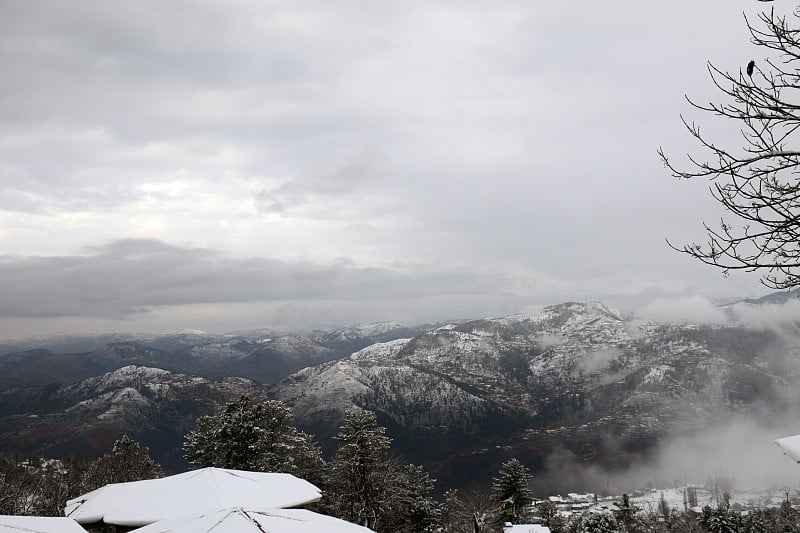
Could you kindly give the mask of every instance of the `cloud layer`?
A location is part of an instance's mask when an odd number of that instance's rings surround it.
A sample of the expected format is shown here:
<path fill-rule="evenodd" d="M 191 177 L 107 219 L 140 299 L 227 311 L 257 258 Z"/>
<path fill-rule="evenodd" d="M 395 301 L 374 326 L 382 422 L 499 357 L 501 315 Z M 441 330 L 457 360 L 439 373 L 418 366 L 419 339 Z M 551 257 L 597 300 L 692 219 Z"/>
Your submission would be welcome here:
<path fill-rule="evenodd" d="M 414 309 L 419 306 L 458 316 L 472 316 L 477 301 L 501 312 L 509 312 L 519 306 L 519 298 L 510 291 L 511 282 L 500 274 L 474 271 L 448 271 L 408 266 L 392 268 L 365 268 L 344 260 L 321 265 L 307 261 L 288 261 L 258 257 L 243 259 L 231 258 L 209 249 L 179 247 L 156 240 L 127 239 L 87 249 L 81 255 L 36 257 L 0 257 L 0 290 L 4 295 L 0 307 L 0 317 L 37 319 L 90 318 L 131 319 L 172 308 L 182 309 L 188 306 L 211 306 L 233 314 L 239 306 L 238 319 L 249 322 L 243 315 L 257 305 L 285 309 L 299 323 L 306 326 L 317 322 L 333 323 L 359 306 L 367 314 L 379 308 L 383 314 L 394 310 L 398 317 L 426 317 L 432 310 Z M 330 315 L 326 320 L 317 313 L 307 317 L 296 316 L 301 309 L 311 310 L 322 305 Z M 342 307 L 341 313 L 334 310 L 335 304 Z M 352 317 L 365 321 L 365 315 Z"/>
<path fill-rule="evenodd" d="M 696 239 L 702 222 L 720 214 L 701 183 L 674 183 L 660 166 L 654 150 L 661 144 L 677 156 L 691 148 L 677 115 L 687 110 L 682 95 L 715 98 L 705 71 L 706 58 L 735 71 L 752 57 L 741 13 L 755 11 L 755 2 L 737 0 L 722 7 L 682 1 L 663 6 L 581 2 L 567 6 L 514 1 L 498 6 L 478 2 L 402 3 L 325 2 L 171 1 L 156 7 L 131 0 L 113 3 L 90 0 L 74 6 L 47 0 L 35 4 L 5 2 L 0 9 L 0 244 L 4 271 L 22 282 L 3 281 L 13 297 L 0 305 L 4 317 L 113 315 L 127 317 L 158 306 L 263 301 L 337 300 L 364 278 L 379 298 L 388 299 L 401 284 L 410 295 L 448 299 L 454 294 L 483 294 L 488 304 L 469 307 L 480 315 L 511 306 L 628 295 L 651 290 L 714 294 L 751 294 L 758 291 L 751 276 L 727 280 L 673 252 L 662 242 L 665 235 L 678 242 Z M 156 240 L 164 250 L 147 262 L 170 256 L 172 269 L 148 270 L 128 247 Z M 95 302 L 74 296 L 70 280 L 94 279 Z M 293 283 L 290 271 L 309 272 L 310 284 Z M 239 283 L 220 282 L 226 269 L 237 272 Z M 736 139 L 736 130 L 720 128 L 722 139 Z"/>

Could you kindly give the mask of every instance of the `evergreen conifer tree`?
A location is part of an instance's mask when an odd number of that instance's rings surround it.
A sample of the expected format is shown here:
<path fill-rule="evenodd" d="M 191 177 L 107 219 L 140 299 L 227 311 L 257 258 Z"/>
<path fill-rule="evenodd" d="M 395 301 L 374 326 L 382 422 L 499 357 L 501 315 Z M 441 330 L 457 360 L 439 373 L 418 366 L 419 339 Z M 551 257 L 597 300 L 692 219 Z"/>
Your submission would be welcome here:
<path fill-rule="evenodd" d="M 81 491 L 87 492 L 111 483 L 118 483 L 163 477 L 162 467 L 150 457 L 148 448 L 141 445 L 124 434 L 120 439 L 115 442 L 111 451 L 89 463 L 81 476 Z"/>
<path fill-rule="evenodd" d="M 582 518 L 580 528 L 581 533 L 618 533 L 625 531 L 624 526 L 621 526 L 616 518 L 612 514 L 598 513 L 592 513 Z"/>
<path fill-rule="evenodd" d="M 370 411 L 352 410 L 345 413 L 345 421 L 335 439 L 340 445 L 330 466 L 329 493 L 329 502 L 335 515 L 346 520 L 360 524 L 371 529 L 376 529 L 382 517 L 388 514 L 390 507 L 390 496 L 389 489 L 395 482 L 398 469 L 397 461 L 390 460 L 389 450 L 391 441 L 385 434 L 385 428 L 378 426 L 375 413 Z"/>
<path fill-rule="evenodd" d="M 430 497 L 435 482 L 421 466 L 410 464 L 400 469 L 393 483 L 386 488 L 392 493 L 389 499 L 390 509 L 384 528 L 395 533 L 425 533 L 438 531 L 441 520 L 442 510 L 439 504 Z"/>
<path fill-rule="evenodd" d="M 189 463 L 203 467 L 210 466 L 253 471 L 290 473 L 314 483 L 320 483 L 322 476 L 323 462 L 320 449 L 309 435 L 292 426 L 292 410 L 277 400 L 257 402 L 245 395 L 227 404 L 224 410 L 216 416 L 198 417 L 196 430 L 186 435 L 183 447 L 185 457 Z"/>
<path fill-rule="evenodd" d="M 503 510 L 503 521 L 517 523 L 526 515 L 526 507 L 532 503 L 533 493 L 528 487 L 531 476 L 527 467 L 515 458 L 501 465 L 498 477 L 494 478 L 491 489 L 492 496 L 495 502 L 500 505 Z"/>

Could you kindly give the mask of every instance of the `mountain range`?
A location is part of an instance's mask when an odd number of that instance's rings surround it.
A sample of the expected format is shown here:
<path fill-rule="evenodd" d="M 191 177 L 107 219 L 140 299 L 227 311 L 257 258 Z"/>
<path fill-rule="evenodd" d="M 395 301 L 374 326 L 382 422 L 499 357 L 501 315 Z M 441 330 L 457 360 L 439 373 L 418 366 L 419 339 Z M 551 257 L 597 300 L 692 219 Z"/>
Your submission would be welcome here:
<path fill-rule="evenodd" d="M 180 442 L 198 415 L 216 412 L 228 400 L 240 394 L 278 398 L 292 406 L 298 425 L 316 435 L 328 453 L 345 411 L 354 407 L 374 410 L 398 452 L 408 460 L 425 464 L 445 486 L 464 486 L 489 480 L 501 462 L 515 455 L 538 474 L 551 470 L 553 456 L 569 456 L 572 462 L 616 471 L 650 460 L 664 441 L 735 418 L 779 419 L 799 408 L 800 342 L 792 329 L 766 329 L 735 323 L 708 325 L 637 320 L 596 302 L 550 305 L 539 313 L 414 327 L 394 323 L 303 332 L 264 331 L 210 336 L 193 331 L 193 335 L 129 339 L 80 354 L 58 353 L 52 343 L 46 350 L 32 346 L 0 356 L 0 371 L 4 389 L 0 393 L 0 450 L 49 454 L 102 453 L 124 431 L 149 446 L 155 457 L 168 467 L 181 468 Z M 742 304 L 746 306 L 776 305 L 774 300 Z"/>

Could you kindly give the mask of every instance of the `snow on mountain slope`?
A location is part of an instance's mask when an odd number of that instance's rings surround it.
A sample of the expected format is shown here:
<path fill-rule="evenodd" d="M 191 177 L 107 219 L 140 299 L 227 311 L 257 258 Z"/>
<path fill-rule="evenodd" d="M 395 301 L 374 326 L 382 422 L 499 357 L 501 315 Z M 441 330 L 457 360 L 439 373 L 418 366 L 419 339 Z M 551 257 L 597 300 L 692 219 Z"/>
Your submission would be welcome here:
<path fill-rule="evenodd" d="M 260 397 L 266 389 L 243 378 L 212 379 L 224 376 L 244 376 L 267 383 L 285 376 L 268 394 L 292 404 L 297 423 L 318 436 L 327 451 L 347 408 L 374 409 L 400 452 L 410 460 L 427 464 L 441 480 L 470 476 L 464 483 L 491 478 L 500 462 L 515 455 L 535 470 L 543 468 L 548 457 L 557 450 L 585 463 L 624 466 L 651 453 L 666 436 L 686 433 L 738 415 L 771 420 L 798 403 L 796 391 L 800 367 L 800 340 L 787 334 L 733 324 L 712 326 L 637 321 L 597 302 L 568 303 L 547 307 L 536 313 L 458 322 L 413 330 L 396 323 L 299 332 L 265 331 L 233 337 L 220 337 L 166 354 L 141 344 L 119 343 L 110 351 L 64 356 L 42 351 L 16 354 L 5 361 L 18 371 L 26 363 L 86 364 L 72 367 L 70 378 L 94 371 L 95 361 L 118 369 L 70 384 L 55 384 L 51 374 L 21 373 L 8 386 L 34 378 L 38 387 L 0 390 L 0 448 L 28 451 L 105 450 L 122 431 L 141 438 L 164 461 L 175 461 L 183 434 L 193 428 L 195 416 L 216 411 L 229 399 L 243 392 Z M 124 366 L 140 360 L 155 368 L 163 360 L 174 366 L 166 369 Z"/>
<path fill-rule="evenodd" d="M 736 414 L 765 417 L 781 413 L 799 375 L 793 344 L 782 336 L 737 325 L 711 326 L 633 321 L 600 303 L 567 303 L 546 308 L 534 316 L 520 315 L 450 324 L 433 328 L 414 337 L 363 349 L 349 358 L 303 370 L 278 383 L 272 394 L 294 406 L 297 419 L 316 429 L 326 425 L 332 434 L 344 410 L 355 407 L 375 410 L 404 453 L 422 461 L 437 455 L 439 468 L 446 472 L 467 458 L 514 454 L 529 459 L 534 466 L 558 446 L 589 460 L 621 465 L 656 445 L 666 435 L 685 433 Z"/>
<path fill-rule="evenodd" d="M 0 392 L 0 403 L 6 406 L 0 433 L 0 449 L 48 455 L 105 453 L 123 432 L 151 447 L 160 460 L 168 464 L 181 464 L 180 447 L 184 434 L 193 429 L 197 416 L 216 413 L 229 401 L 243 394 L 259 397 L 263 396 L 263 389 L 251 381 L 241 378 L 230 378 L 214 381 L 196 376 L 176 374 L 162 369 L 133 366 L 126 366 L 102 375 L 80 381 L 64 387 L 50 387 L 44 394 L 34 389 L 13 389 Z"/>

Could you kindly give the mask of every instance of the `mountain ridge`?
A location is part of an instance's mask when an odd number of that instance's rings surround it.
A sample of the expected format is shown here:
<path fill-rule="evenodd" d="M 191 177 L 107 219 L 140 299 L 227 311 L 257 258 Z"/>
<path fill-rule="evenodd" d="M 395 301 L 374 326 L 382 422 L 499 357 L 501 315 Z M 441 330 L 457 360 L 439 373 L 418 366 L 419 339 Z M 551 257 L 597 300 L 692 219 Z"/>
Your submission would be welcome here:
<path fill-rule="evenodd" d="M 93 358 L 102 362 L 143 361 L 153 366 L 166 361 L 175 366 L 168 370 L 126 365 L 70 384 L 40 384 L 0 390 L 0 449 L 56 453 L 76 449 L 80 444 L 96 452 L 118 432 L 126 431 L 147 443 L 165 465 L 178 465 L 181 433 L 191 429 L 193 417 L 212 413 L 240 393 L 280 399 L 292 407 L 299 426 L 316 435 L 329 455 L 344 412 L 352 408 L 374 410 L 400 454 L 431 469 L 448 486 L 464 486 L 493 474 L 501 462 L 515 455 L 540 474 L 552 466 L 554 456 L 567 455 L 571 465 L 620 470 L 650 459 L 666 439 L 695 432 L 738 416 L 774 420 L 800 407 L 796 386 L 800 376 L 800 343 L 792 328 L 782 331 L 729 323 L 709 325 L 638 320 L 597 302 L 568 302 L 544 308 L 540 313 L 460 321 L 417 329 L 392 326 L 342 329 L 313 333 L 266 335 L 262 332 L 198 345 L 193 356 L 187 346 L 168 353 L 135 343 L 114 344 Z M 271 354 L 287 375 L 260 383 L 246 378 L 266 375 L 257 365 L 271 360 L 263 354 Z M 206 359 L 220 364 L 206 367 L 204 377 L 176 367 Z M 50 357 L 53 352 L 39 351 L 30 357 Z M 224 376 L 232 367 L 239 377 Z M 364 345 L 348 354 L 350 346 Z"/>

